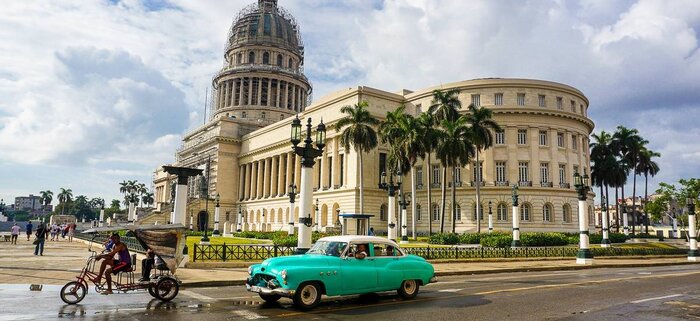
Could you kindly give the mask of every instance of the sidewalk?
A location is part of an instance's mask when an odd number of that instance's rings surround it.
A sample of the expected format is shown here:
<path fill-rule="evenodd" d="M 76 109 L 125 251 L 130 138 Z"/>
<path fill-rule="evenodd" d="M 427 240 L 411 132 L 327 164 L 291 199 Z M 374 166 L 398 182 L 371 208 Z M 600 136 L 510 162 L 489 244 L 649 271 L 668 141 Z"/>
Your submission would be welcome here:
<path fill-rule="evenodd" d="M 63 239 L 59 242 L 46 242 L 44 256 L 34 256 L 32 242 L 21 238 L 16 246 L 5 242 L 0 242 L 0 284 L 50 284 L 61 285 L 75 278 L 83 266 L 88 255 L 87 245 L 78 241 L 69 243 Z M 688 262 L 686 257 L 636 257 L 632 258 L 596 258 L 594 265 L 585 266 L 576 264 L 574 258 L 558 259 L 502 260 L 482 260 L 451 262 L 433 262 L 437 276 L 463 275 L 536 271 L 569 270 L 596 268 L 631 267 L 691 264 L 698 264 L 694 262 Z M 185 287 L 223 286 L 230 285 L 243 285 L 247 275 L 247 266 L 252 263 L 241 264 L 231 263 L 203 263 L 197 262 L 188 264 L 189 268 L 181 268 L 177 270 L 177 275 Z M 137 274 L 140 269 L 140 261 L 137 265 Z"/>

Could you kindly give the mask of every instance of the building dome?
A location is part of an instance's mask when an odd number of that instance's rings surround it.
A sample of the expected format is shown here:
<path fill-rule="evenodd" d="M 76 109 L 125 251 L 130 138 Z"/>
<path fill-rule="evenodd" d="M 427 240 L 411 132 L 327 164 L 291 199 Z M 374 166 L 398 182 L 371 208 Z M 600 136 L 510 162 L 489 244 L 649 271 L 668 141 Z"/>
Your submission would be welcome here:
<path fill-rule="evenodd" d="M 260 44 L 269 45 L 273 44 L 282 48 L 294 51 L 303 51 L 303 46 L 300 35 L 299 28 L 293 16 L 283 9 L 277 6 L 277 0 L 259 0 L 257 4 L 252 4 L 242 10 L 235 19 L 229 31 L 226 48 L 227 52 L 243 46 Z"/>

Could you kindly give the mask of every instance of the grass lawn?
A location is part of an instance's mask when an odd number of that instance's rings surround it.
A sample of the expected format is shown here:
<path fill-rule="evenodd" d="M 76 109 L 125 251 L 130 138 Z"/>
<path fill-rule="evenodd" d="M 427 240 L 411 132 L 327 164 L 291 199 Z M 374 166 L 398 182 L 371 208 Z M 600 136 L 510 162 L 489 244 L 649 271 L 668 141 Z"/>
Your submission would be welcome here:
<path fill-rule="evenodd" d="M 252 244 L 256 245 L 263 244 L 272 244 L 272 240 L 250 239 L 246 238 L 226 237 L 213 237 L 209 236 L 210 244 L 215 245 L 220 245 L 225 243 L 228 244 Z M 187 236 L 187 245 L 189 249 L 192 249 L 195 243 L 199 243 L 202 237 L 200 236 Z"/>
<path fill-rule="evenodd" d="M 654 243 L 627 243 L 613 245 L 616 247 L 625 248 L 648 248 L 669 249 L 673 249 L 678 248 L 669 244 L 657 242 L 652 242 Z"/>

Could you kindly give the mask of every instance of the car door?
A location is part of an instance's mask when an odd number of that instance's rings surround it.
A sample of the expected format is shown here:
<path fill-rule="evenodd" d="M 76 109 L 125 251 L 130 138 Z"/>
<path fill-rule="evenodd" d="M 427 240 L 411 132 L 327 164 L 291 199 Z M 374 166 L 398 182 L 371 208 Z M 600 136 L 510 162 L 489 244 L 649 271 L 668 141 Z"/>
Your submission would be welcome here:
<path fill-rule="evenodd" d="M 371 292 L 377 287 L 377 272 L 375 266 L 375 260 L 369 256 L 365 258 L 361 259 L 345 255 L 342 259 L 340 265 L 341 265 L 342 287 L 343 290 L 341 294 L 351 294 Z M 348 253 L 356 253 L 357 244 L 351 244 Z"/>
<path fill-rule="evenodd" d="M 396 250 L 390 244 L 377 242 L 372 244 L 371 251 L 371 256 L 374 260 L 377 273 L 377 291 L 394 290 L 399 288 L 403 279 L 403 271 L 401 267 L 400 257 L 400 253 Z"/>

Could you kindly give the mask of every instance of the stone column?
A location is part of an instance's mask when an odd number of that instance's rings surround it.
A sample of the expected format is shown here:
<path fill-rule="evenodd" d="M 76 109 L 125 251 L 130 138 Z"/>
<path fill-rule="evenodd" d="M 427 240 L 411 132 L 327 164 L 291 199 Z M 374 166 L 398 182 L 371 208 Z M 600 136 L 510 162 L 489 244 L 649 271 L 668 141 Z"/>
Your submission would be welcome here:
<path fill-rule="evenodd" d="M 297 106 L 296 103 L 296 85 L 292 85 L 292 100 L 291 98 L 292 104 L 292 108 L 293 110 L 298 112 L 299 111 Z"/>
<path fill-rule="evenodd" d="M 313 190 L 312 184 L 313 184 L 312 172 L 313 170 L 312 166 L 304 166 L 301 168 L 300 196 L 301 205 L 299 215 L 300 219 L 306 217 L 310 218 L 312 214 L 313 194 L 312 196 Z M 298 247 L 302 249 L 302 251 L 308 250 L 311 246 L 311 227 L 304 224 L 299 224 Z M 299 160 L 301 157 L 297 157 Z"/>
<path fill-rule="evenodd" d="M 238 196 L 238 200 L 240 200 L 244 199 L 244 194 L 245 194 L 244 190 L 245 182 L 245 166 L 247 165 L 239 165 L 239 175 L 238 179 L 239 183 Z"/>
<path fill-rule="evenodd" d="M 277 83 L 276 100 L 276 107 L 280 108 L 284 108 L 283 107 L 280 100 L 281 98 L 281 92 L 280 94 L 281 86 L 281 82 L 278 78 Z"/>
<path fill-rule="evenodd" d="M 388 225 L 388 239 L 397 240 L 397 235 L 395 218 L 396 210 L 395 197 L 395 193 L 392 187 L 388 187 L 390 188 L 388 200 L 388 217 L 387 221 Z"/>
<path fill-rule="evenodd" d="M 270 186 L 270 164 L 271 158 L 267 158 L 263 160 L 264 164 L 262 176 L 263 181 L 262 186 L 263 189 L 262 194 L 262 198 L 266 198 L 269 196 Z"/>
<path fill-rule="evenodd" d="M 580 247 L 579 251 L 577 255 L 577 264 L 593 264 L 593 256 L 591 251 L 589 248 L 589 243 L 588 216 L 586 212 L 587 204 L 585 199 L 583 200 L 579 199 L 578 206 L 579 218 L 580 240 Z"/>
<path fill-rule="evenodd" d="M 245 177 L 244 175 L 245 184 L 243 188 L 244 192 L 244 199 L 246 200 L 250 199 L 250 195 L 251 177 L 252 163 L 244 164 L 245 168 Z"/>

